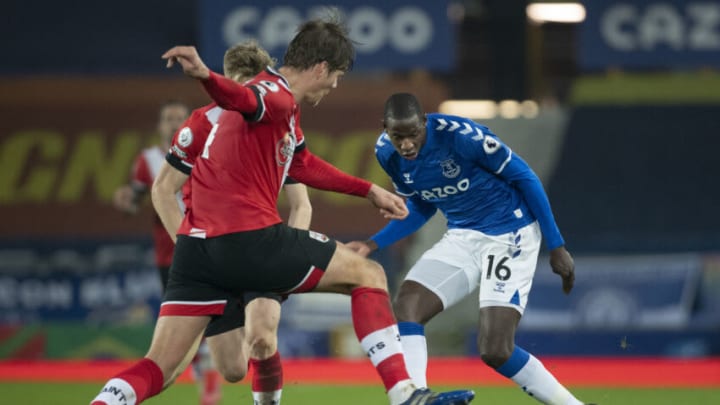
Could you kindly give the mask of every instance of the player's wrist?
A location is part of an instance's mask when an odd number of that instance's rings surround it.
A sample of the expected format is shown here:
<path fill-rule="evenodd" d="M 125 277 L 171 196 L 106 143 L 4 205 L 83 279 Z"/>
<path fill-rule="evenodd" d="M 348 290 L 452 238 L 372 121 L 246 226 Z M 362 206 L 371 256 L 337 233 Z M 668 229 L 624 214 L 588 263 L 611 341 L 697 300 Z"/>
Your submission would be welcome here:
<path fill-rule="evenodd" d="M 369 240 L 364 241 L 365 244 L 371 252 L 373 252 L 379 249 L 379 247 L 377 243 L 372 239 L 367 239 Z"/>

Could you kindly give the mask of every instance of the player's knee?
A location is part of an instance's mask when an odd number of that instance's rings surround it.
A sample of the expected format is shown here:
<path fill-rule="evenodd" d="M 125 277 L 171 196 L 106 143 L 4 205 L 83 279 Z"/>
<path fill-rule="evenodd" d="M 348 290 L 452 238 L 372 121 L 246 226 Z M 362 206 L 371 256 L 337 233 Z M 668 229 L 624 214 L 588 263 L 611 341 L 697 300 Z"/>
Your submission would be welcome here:
<path fill-rule="evenodd" d="M 360 272 L 362 278 L 361 283 L 363 287 L 377 288 L 387 290 L 387 279 L 383 267 L 377 262 L 370 260 L 365 260 L 362 265 L 362 268 Z"/>
<path fill-rule="evenodd" d="M 478 347 L 481 359 L 489 366 L 496 369 L 505 364 L 512 354 L 512 349 L 503 344 L 491 344 L 478 342 Z"/>
<path fill-rule="evenodd" d="M 241 381 L 247 374 L 247 365 L 242 362 L 238 361 L 232 362 L 220 361 L 216 366 L 217 370 L 223 377 L 227 382 L 233 383 Z"/>
<path fill-rule="evenodd" d="M 269 357 L 274 354 L 277 349 L 277 341 L 275 333 L 262 333 L 248 336 L 248 338 L 250 349 L 251 357 L 263 359 Z"/>
<path fill-rule="evenodd" d="M 484 363 L 493 368 L 496 369 L 502 366 L 509 359 L 509 355 L 507 355 L 500 353 L 486 352 L 488 353 L 481 353 L 480 356 Z"/>
<path fill-rule="evenodd" d="M 396 299 L 393 303 L 393 311 L 395 315 L 398 322 L 413 322 L 420 323 L 418 318 L 415 315 L 411 308 L 402 300 Z"/>

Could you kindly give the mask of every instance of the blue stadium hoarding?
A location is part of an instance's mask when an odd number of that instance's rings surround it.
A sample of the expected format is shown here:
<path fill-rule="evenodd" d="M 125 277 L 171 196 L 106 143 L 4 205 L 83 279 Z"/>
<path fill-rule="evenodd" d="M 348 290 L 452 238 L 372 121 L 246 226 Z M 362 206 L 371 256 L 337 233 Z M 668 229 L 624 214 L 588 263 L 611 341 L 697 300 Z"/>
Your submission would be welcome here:
<path fill-rule="evenodd" d="M 581 67 L 587 70 L 597 70 L 611 67 L 649 69 L 720 67 L 720 1 L 694 0 L 584 0 L 588 18 L 581 25 L 578 56 Z"/>
<path fill-rule="evenodd" d="M 358 44 L 354 70 L 407 69 L 424 68 L 439 71 L 451 70 L 455 64 L 455 38 L 454 29 L 447 16 L 448 0 L 391 0 L 360 3 L 348 0 L 340 0 L 332 3 L 342 14 L 352 37 Z M 236 43 L 254 38 L 277 59 L 282 62 L 282 55 L 300 23 L 310 18 L 327 15 L 328 5 L 323 2 L 275 0 L 248 3 L 229 0 L 202 0 L 199 4 L 198 40 L 201 55 L 211 68 L 218 70 L 222 67 L 222 57 L 226 49 Z"/>

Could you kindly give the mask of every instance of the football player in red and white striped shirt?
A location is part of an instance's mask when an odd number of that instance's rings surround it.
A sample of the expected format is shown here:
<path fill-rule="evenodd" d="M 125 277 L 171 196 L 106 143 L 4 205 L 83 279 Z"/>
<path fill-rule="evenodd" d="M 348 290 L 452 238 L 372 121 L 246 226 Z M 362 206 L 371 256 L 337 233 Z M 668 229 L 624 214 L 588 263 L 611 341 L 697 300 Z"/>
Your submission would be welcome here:
<path fill-rule="evenodd" d="M 130 183 L 115 190 L 113 202 L 115 207 L 122 211 L 133 214 L 139 210 L 139 203 L 152 187 L 155 179 L 159 176 L 165 160 L 165 155 L 170 146 L 173 136 L 189 116 L 189 107 L 182 102 L 173 100 L 166 102 L 161 106 L 160 110 L 157 130 L 160 142 L 156 145 L 143 149 L 136 158 L 133 166 Z M 219 374 L 214 368 L 207 348 L 203 345 L 197 355 L 192 358 L 195 377 L 200 391 L 201 399 L 201 405 L 215 405 L 221 397 Z M 156 264 L 162 281 L 163 291 L 167 285 L 169 269 L 171 264 L 175 245 L 156 212 L 153 223 L 153 238 Z M 185 205 L 180 193 L 174 192 L 170 197 L 170 202 L 176 210 L 184 211 Z M 184 371 L 185 363 L 179 372 Z"/>
<path fill-rule="evenodd" d="M 226 306 L 223 316 L 214 317 L 205 333 L 207 343 L 219 370 L 228 381 L 235 382 L 243 378 L 247 372 L 249 359 L 254 370 L 252 385 L 253 397 L 257 404 L 280 403 L 283 377 L 280 356 L 277 350 L 277 330 L 280 317 L 280 296 L 276 294 L 261 294 L 253 293 L 244 295 L 241 305 L 233 307 Z M 165 162 L 161 167 L 152 189 L 153 202 L 168 231 L 174 239 L 184 215 L 175 202 L 175 194 L 182 188 L 184 201 L 189 207 L 191 188 L 188 179 L 192 168 L 202 152 L 208 136 L 222 111 L 214 102 L 194 111 L 174 137 Z M 271 57 L 252 40 L 232 47 L 226 52 L 224 65 L 225 75 L 240 83 L 251 78 L 273 63 Z M 288 225 L 295 228 L 309 229 L 312 210 L 305 185 L 296 182 L 292 184 L 286 183 L 284 189 L 290 208 Z"/>
<path fill-rule="evenodd" d="M 160 138 L 159 144 L 143 149 L 134 161 L 129 184 L 124 185 L 115 190 L 113 201 L 115 208 L 124 212 L 132 214 L 137 213 L 141 199 L 149 192 L 163 162 L 173 136 L 188 117 L 190 111 L 187 105 L 179 101 L 168 101 L 161 106 L 158 118 L 157 131 Z M 156 264 L 162 280 L 163 290 L 167 283 L 168 273 L 172 260 L 174 244 L 165 230 L 159 217 L 155 214 L 153 226 L 153 238 Z M 173 202 L 178 205 L 178 199 Z"/>
<path fill-rule="evenodd" d="M 414 386 L 407 373 L 397 326 L 390 304 L 383 267 L 319 233 L 291 228 L 281 222 L 276 206 L 279 191 L 287 174 L 309 186 L 368 198 L 387 218 L 401 219 L 407 216 L 407 208 L 401 198 L 376 185 L 346 174 L 309 152 L 301 132 L 296 130 L 300 101 L 315 105 L 334 87 L 344 72 L 350 69 L 354 55 L 354 46 L 341 25 L 331 21 L 314 20 L 303 24 L 286 51 L 283 67 L 276 71 L 268 69 L 243 86 L 209 71 L 193 47 L 175 47 L 163 55 L 171 64 L 178 61 L 187 75 L 200 79 L 215 101 L 224 109 L 191 173 L 192 202 L 180 228 L 168 286 L 150 350 L 144 359 L 117 375 L 107 383 L 92 405 L 136 404 L 160 392 L 167 379 L 214 316 L 221 315 L 237 295 L 247 291 L 261 291 L 278 293 L 333 292 L 351 295 L 352 320 L 358 339 L 382 379 L 392 405 L 433 405 L 466 404 L 475 396 L 471 390 L 437 393 Z"/>

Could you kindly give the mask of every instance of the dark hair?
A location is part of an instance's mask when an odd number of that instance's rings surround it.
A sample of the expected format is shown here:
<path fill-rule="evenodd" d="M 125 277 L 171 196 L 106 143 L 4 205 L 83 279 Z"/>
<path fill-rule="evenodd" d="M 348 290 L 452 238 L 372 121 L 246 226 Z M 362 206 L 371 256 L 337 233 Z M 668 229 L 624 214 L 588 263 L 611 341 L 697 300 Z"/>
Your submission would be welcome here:
<path fill-rule="evenodd" d="M 388 98 L 385 104 L 384 119 L 386 120 L 390 119 L 401 120 L 417 116 L 420 117 L 423 115 L 423 110 L 418 99 L 413 94 L 407 93 L 395 93 Z"/>
<path fill-rule="evenodd" d="M 284 56 L 283 65 L 301 70 L 305 70 L 323 61 L 327 62 L 330 72 L 338 70 L 347 71 L 351 69 L 354 61 L 355 49 L 353 41 L 349 38 L 347 28 L 342 22 L 337 11 L 333 11 L 329 16 L 323 19 L 318 19 L 307 21 L 300 26 L 297 33 L 290 43 Z"/>

